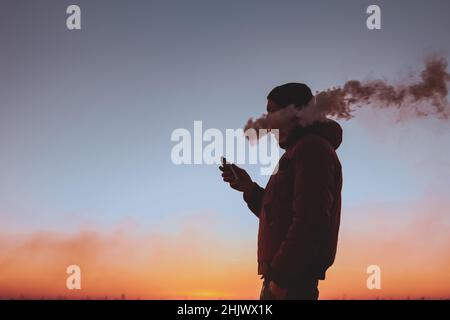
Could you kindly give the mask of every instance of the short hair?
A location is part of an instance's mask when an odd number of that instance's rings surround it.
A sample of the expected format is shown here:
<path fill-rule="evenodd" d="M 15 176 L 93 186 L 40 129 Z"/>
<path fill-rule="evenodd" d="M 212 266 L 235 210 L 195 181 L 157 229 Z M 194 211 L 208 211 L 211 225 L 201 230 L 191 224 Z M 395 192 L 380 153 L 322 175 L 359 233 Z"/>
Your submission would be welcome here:
<path fill-rule="evenodd" d="M 311 90 L 306 84 L 300 83 L 288 83 L 278 86 L 271 90 L 267 97 L 269 99 L 273 101 L 283 108 L 289 105 L 294 104 L 297 108 L 302 108 L 308 104 L 313 97 Z"/>

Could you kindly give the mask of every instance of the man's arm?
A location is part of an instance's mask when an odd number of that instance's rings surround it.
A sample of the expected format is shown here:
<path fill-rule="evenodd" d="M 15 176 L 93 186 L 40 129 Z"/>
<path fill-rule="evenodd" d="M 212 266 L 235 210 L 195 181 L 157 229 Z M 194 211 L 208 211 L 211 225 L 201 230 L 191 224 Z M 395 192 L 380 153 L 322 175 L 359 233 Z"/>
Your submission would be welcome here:
<path fill-rule="evenodd" d="M 258 218 L 264 194 L 264 188 L 260 187 L 257 183 L 253 182 L 251 188 L 243 193 L 243 197 L 249 208 Z"/>
<path fill-rule="evenodd" d="M 259 218 L 259 210 L 261 206 L 262 200 L 264 193 L 264 189 L 260 187 L 257 183 L 253 182 L 247 172 L 243 169 L 233 164 L 226 163 L 226 159 L 223 157 L 223 165 L 218 168 L 222 171 L 222 176 L 224 181 L 230 184 L 233 189 L 243 192 L 243 196 L 250 210 Z"/>
<path fill-rule="evenodd" d="M 333 201 L 333 196 L 330 190 L 334 177 L 334 163 L 328 147 L 319 137 L 311 137 L 298 149 L 294 156 L 295 166 L 295 172 L 293 196 L 293 214 L 292 221 L 285 238 L 272 261 L 270 271 L 270 277 L 281 286 L 286 286 L 292 278 L 304 272 L 308 273 L 317 261 L 318 248 L 329 225 L 330 211 Z"/>

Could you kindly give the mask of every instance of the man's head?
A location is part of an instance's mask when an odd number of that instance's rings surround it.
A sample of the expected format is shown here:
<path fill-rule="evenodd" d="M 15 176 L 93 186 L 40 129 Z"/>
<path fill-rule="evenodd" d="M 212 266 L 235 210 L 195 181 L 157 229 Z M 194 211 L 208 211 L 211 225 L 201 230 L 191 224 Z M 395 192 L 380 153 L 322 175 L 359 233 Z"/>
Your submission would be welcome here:
<path fill-rule="evenodd" d="M 278 86 L 271 90 L 267 97 L 267 111 L 269 115 L 285 108 L 290 105 L 294 105 L 295 108 L 302 109 L 310 102 L 313 97 L 311 90 L 308 86 L 302 83 L 288 83 Z M 271 129 L 279 129 L 279 144 L 282 146 L 294 128 L 298 125 L 295 118 L 286 120 L 281 127 Z"/>
<path fill-rule="evenodd" d="M 300 83 L 287 83 L 282 85 L 278 86 L 271 90 L 267 97 L 268 101 L 271 101 L 277 105 L 280 109 L 292 104 L 301 109 L 308 104 L 313 97 L 311 90 L 306 84 Z"/>

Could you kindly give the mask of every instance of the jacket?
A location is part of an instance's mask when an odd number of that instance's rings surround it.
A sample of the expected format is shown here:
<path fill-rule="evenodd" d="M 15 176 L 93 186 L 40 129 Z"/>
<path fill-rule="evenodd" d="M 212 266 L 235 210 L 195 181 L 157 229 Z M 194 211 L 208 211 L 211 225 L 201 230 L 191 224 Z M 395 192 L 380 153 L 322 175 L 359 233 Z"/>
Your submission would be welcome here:
<path fill-rule="evenodd" d="M 258 242 L 258 273 L 268 276 L 280 285 L 284 287 L 304 279 L 325 279 L 326 270 L 333 264 L 336 253 L 341 210 L 342 168 L 335 150 L 339 147 L 342 141 L 342 130 L 339 124 L 331 120 L 319 122 L 305 128 L 300 128 L 291 135 L 286 151 L 280 159 L 277 172 L 270 177 L 265 189 L 254 183 L 250 192 L 244 193 L 244 198 L 249 208 L 259 219 Z"/>

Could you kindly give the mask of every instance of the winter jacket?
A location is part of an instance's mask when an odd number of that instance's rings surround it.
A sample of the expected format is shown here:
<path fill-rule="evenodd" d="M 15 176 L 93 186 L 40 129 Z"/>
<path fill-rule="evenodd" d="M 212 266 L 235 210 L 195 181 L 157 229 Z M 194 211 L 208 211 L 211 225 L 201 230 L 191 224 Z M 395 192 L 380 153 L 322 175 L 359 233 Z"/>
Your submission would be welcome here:
<path fill-rule="evenodd" d="M 290 142 L 278 164 L 278 170 L 270 178 L 265 189 L 254 183 L 252 190 L 243 196 L 249 208 L 259 219 L 258 242 L 258 273 L 269 276 L 282 287 L 306 279 L 325 279 L 325 272 L 333 264 L 336 252 L 341 209 L 342 167 L 335 151 L 342 143 L 342 129 L 338 123 L 330 120 L 325 122 L 316 123 L 308 127 L 297 130 L 290 138 Z"/>

